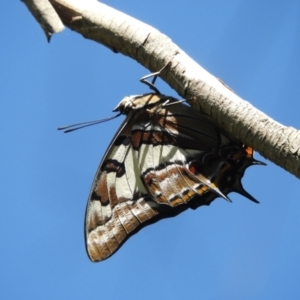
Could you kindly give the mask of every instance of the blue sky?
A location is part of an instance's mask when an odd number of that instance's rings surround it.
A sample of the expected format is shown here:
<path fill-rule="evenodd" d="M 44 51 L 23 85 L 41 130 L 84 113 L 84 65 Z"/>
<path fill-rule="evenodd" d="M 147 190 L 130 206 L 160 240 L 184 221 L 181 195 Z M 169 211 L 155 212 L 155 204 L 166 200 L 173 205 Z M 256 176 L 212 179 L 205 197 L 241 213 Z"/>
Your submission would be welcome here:
<path fill-rule="evenodd" d="M 267 167 L 251 167 L 243 178 L 244 187 L 262 203 L 257 205 L 236 194 L 231 194 L 232 204 L 220 199 L 215 200 L 211 206 L 184 213 L 173 219 L 161 221 L 144 229 L 127 241 L 115 255 L 103 262 L 94 264 L 89 261 L 84 249 L 83 224 L 86 202 L 94 174 L 105 150 L 123 118 L 66 135 L 56 130 L 58 126 L 112 116 L 111 111 L 124 96 L 149 91 L 137 80 L 150 72 L 133 61 L 67 29 L 47 43 L 44 34 L 21 1 L 7 1 L 1 8 L 0 89 L 0 138 L 1 213 L 0 224 L 1 247 L 0 266 L 0 293 L 2 299 L 231 299 L 300 299 L 300 255 L 300 181 L 279 167 L 256 154 L 256 158 L 268 163 Z M 240 96 L 276 120 L 288 126 L 300 128 L 299 108 L 300 52 L 300 1 L 238 1 L 127 1 L 113 0 L 106 3 L 155 27 L 167 35 L 194 59 L 215 76 L 220 78 Z M 163 92 L 177 96 L 167 85 L 161 84 Z"/>

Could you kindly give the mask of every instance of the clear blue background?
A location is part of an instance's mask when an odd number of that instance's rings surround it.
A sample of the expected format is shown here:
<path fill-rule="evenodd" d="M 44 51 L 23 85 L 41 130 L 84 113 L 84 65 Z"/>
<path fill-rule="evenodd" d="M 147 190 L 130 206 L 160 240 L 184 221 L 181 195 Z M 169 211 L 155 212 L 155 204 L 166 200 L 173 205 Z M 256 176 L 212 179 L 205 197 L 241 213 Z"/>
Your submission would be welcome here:
<path fill-rule="evenodd" d="M 19 1 L 8 1 L 1 7 L 0 48 L 0 176 L 1 181 L 0 222 L 0 299 L 272 299 L 300 299 L 300 180 L 269 161 L 267 167 L 251 167 L 243 178 L 244 187 L 262 203 L 257 205 L 236 194 L 231 194 L 232 204 L 218 198 L 211 206 L 186 212 L 175 218 L 162 221 L 141 231 L 133 237 L 110 259 L 96 264 L 90 262 L 85 252 L 83 236 L 83 221 L 86 202 L 93 177 L 106 148 L 123 118 L 66 135 L 56 130 L 58 126 L 112 116 L 111 111 L 124 96 L 149 91 L 137 80 L 150 72 L 133 61 L 67 29 L 47 43 L 44 34 L 23 3 Z M 167 35 L 203 67 L 234 89 L 236 93 L 276 120 L 288 126 L 300 127 L 299 111 L 300 59 L 300 1 L 291 1 L 241 1 L 179 1 L 131 1 L 111 0 L 106 3 L 155 27 Z M 162 84 L 164 92 L 177 96 L 166 85 Z M 256 158 L 266 161 L 257 154 Z"/>

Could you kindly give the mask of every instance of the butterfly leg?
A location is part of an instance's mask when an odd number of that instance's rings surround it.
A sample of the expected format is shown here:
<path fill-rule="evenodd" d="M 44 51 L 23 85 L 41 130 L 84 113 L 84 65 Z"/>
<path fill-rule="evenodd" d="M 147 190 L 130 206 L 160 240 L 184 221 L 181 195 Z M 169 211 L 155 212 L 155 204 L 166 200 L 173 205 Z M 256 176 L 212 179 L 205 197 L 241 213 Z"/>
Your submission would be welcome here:
<path fill-rule="evenodd" d="M 173 58 L 171 60 L 158 71 L 147 75 L 141 78 L 140 81 L 141 82 L 149 86 L 151 90 L 152 90 L 156 93 L 160 95 L 161 94 L 159 90 L 155 87 L 155 82 L 157 78 L 161 73 L 171 62 Z M 151 77 L 153 77 L 153 78 L 150 83 L 147 79 Z"/>

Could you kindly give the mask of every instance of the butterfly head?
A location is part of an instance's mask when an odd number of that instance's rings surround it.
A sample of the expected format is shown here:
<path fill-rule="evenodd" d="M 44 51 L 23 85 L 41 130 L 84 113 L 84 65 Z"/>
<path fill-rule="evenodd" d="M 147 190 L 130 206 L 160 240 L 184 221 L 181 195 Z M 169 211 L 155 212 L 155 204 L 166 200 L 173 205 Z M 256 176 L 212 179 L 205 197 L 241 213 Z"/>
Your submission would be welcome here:
<path fill-rule="evenodd" d="M 163 95 L 154 93 L 150 93 L 148 94 L 127 96 L 123 98 L 113 111 L 114 112 L 118 112 L 118 111 L 123 114 L 128 115 L 131 111 L 135 111 L 143 109 L 152 108 L 160 103 L 166 102 L 167 97 Z"/>

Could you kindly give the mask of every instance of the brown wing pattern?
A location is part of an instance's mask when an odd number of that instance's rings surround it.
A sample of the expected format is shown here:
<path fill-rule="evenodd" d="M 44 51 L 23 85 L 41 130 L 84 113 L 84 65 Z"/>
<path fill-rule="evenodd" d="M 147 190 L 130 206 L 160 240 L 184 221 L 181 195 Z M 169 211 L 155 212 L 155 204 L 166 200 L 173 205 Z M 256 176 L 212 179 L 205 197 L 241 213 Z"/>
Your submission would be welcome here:
<path fill-rule="evenodd" d="M 241 179 L 246 168 L 251 165 L 261 163 L 253 159 L 253 149 L 245 146 L 224 134 L 205 116 L 194 111 L 189 107 L 183 104 L 164 105 L 164 103 L 176 102 L 176 99 L 155 94 L 124 98 L 116 109 L 128 115 L 105 155 L 96 174 L 92 187 L 86 210 L 85 226 L 86 248 L 89 256 L 92 261 L 104 260 L 110 256 L 132 235 L 145 226 L 161 219 L 174 216 L 189 208 L 196 208 L 202 205 L 208 205 L 217 197 L 222 197 L 228 200 L 227 194 L 233 191 L 238 192 L 253 201 L 258 202 L 242 188 Z"/>

